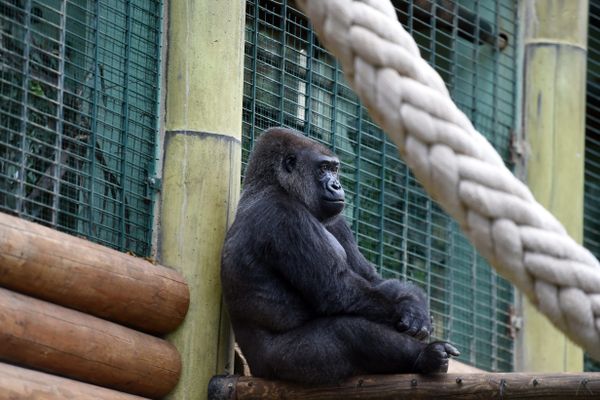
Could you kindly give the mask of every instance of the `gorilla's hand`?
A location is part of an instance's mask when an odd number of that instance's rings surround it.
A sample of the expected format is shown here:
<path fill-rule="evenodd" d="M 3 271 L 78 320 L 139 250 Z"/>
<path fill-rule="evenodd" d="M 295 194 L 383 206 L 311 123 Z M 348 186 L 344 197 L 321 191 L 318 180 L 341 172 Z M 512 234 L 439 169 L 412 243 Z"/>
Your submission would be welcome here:
<path fill-rule="evenodd" d="M 409 282 L 402 282 L 396 279 L 388 279 L 380 282 L 376 285 L 379 291 L 394 304 L 394 309 L 393 322 L 396 329 L 401 332 L 414 337 L 420 340 L 427 340 L 432 332 L 432 321 L 428 309 L 425 294 L 419 287 Z"/>
<path fill-rule="evenodd" d="M 425 304 L 419 299 L 410 297 L 401 300 L 398 304 L 396 310 L 398 317 L 396 328 L 398 331 L 414 337 L 419 340 L 427 340 L 429 337 L 432 331 L 431 317 Z"/>
<path fill-rule="evenodd" d="M 430 373 L 447 372 L 450 356 L 459 356 L 460 352 L 452 345 L 446 342 L 433 342 L 427 345 L 421 352 L 415 362 L 414 370 L 419 373 L 429 374 Z"/>

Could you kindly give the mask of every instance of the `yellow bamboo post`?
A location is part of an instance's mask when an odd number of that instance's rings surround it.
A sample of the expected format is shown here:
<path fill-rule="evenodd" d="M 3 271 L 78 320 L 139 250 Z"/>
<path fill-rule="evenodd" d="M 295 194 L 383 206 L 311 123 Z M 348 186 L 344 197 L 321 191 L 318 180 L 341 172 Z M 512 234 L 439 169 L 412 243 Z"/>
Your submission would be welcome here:
<path fill-rule="evenodd" d="M 531 154 L 527 161 L 527 175 L 528 183 L 537 199 L 563 223 L 571 236 L 581 243 L 583 231 L 585 104 L 588 8 L 588 0 L 522 0 L 521 5 L 524 49 L 523 104 L 523 123 L 524 135 L 531 148 Z M 529 302 L 525 301 L 523 307 L 523 324 L 521 348 L 517 353 L 517 368 L 524 371 L 545 371 L 549 372 L 566 371 L 581 371 L 583 367 L 582 351 L 549 323 Z"/>
<path fill-rule="evenodd" d="M 174 0 L 169 2 L 169 13 L 166 112 L 162 198 L 159 240 L 159 255 L 161 262 L 180 271 L 188 282 L 190 291 L 190 307 L 184 323 L 168 338 L 181 352 L 183 368 L 179 384 L 169 397 L 177 400 L 206 398 L 207 385 L 212 375 L 224 372 L 230 360 L 230 328 L 222 309 L 220 282 L 220 254 L 227 226 L 231 222 L 239 194 L 241 159 L 241 135 L 243 80 L 243 53 L 245 1 L 217 2 L 210 0 Z"/>

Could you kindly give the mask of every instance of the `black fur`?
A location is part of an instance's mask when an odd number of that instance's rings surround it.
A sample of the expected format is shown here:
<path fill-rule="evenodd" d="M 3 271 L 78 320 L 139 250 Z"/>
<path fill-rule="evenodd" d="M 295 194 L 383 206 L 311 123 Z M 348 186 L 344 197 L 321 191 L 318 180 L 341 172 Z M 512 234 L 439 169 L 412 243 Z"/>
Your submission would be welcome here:
<path fill-rule="evenodd" d="M 235 221 L 228 232 L 223 251 L 221 276 L 224 294 L 237 340 L 255 376 L 309 383 L 331 383 L 359 373 L 447 372 L 449 355 L 459 355 L 455 348 L 444 342 L 426 343 L 431 331 L 431 322 L 424 292 L 417 286 L 397 280 L 383 280 L 359 251 L 351 231 L 340 213 L 343 208 L 343 190 L 338 180 L 337 159 L 328 149 L 294 131 L 281 128 L 273 128 L 263 133 L 257 142 L 248 164 L 244 186 Z"/>

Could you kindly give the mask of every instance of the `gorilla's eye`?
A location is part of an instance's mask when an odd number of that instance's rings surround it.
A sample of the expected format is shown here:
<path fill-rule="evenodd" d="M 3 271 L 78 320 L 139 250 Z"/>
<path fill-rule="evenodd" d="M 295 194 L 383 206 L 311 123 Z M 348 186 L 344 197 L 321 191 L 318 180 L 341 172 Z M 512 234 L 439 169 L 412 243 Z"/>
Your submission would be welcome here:
<path fill-rule="evenodd" d="M 295 167 L 296 166 L 296 162 L 297 160 L 295 155 L 288 155 L 284 160 L 284 166 L 287 171 L 291 173 Z"/>
<path fill-rule="evenodd" d="M 332 173 L 337 174 L 339 169 L 339 165 L 337 163 L 331 162 L 324 162 L 319 165 L 319 172 L 324 174 L 325 173 L 330 172 Z"/>

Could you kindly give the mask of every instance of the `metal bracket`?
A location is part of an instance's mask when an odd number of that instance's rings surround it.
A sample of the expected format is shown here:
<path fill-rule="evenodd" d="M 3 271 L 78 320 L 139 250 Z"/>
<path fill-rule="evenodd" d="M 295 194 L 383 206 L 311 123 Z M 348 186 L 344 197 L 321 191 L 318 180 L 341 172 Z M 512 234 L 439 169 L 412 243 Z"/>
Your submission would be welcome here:
<path fill-rule="evenodd" d="M 151 192 L 157 192 L 161 191 L 162 185 L 162 180 L 159 178 L 155 176 L 149 176 L 146 181 L 146 183 Z"/>

